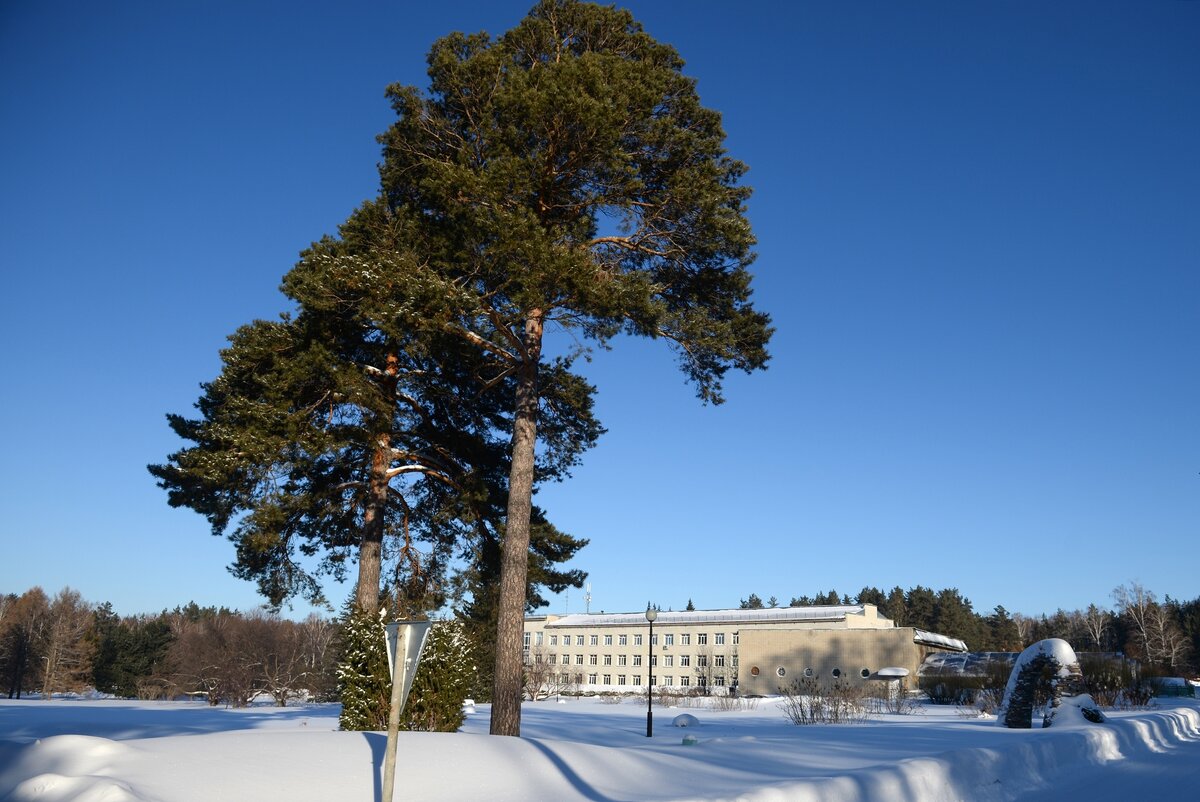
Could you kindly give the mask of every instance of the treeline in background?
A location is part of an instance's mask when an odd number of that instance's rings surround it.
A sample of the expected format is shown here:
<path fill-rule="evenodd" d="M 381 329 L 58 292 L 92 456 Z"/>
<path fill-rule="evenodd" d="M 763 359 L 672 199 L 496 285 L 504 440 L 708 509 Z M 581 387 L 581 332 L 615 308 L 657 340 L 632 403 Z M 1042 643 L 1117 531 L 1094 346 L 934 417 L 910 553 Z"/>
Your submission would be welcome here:
<path fill-rule="evenodd" d="M 853 597 L 833 590 L 791 598 L 787 606 L 875 604 L 881 616 L 892 619 L 897 626 L 918 628 L 963 640 L 971 651 L 1014 652 L 1045 638 L 1063 638 L 1079 652 L 1118 652 L 1141 663 L 1144 673 L 1165 676 L 1196 676 L 1200 671 L 1200 597 L 1186 602 L 1166 596 L 1161 601 L 1154 592 L 1133 581 L 1115 589 L 1112 594 L 1113 605 L 1110 610 L 1091 603 L 1086 609 L 1031 616 L 1008 612 L 1003 606 L 996 606 L 989 614 L 979 614 L 957 588 L 935 590 L 919 585 L 906 590 L 897 586 L 888 591 L 866 586 Z M 775 596 L 763 599 L 754 593 L 739 602 L 742 609 L 782 606 Z"/>

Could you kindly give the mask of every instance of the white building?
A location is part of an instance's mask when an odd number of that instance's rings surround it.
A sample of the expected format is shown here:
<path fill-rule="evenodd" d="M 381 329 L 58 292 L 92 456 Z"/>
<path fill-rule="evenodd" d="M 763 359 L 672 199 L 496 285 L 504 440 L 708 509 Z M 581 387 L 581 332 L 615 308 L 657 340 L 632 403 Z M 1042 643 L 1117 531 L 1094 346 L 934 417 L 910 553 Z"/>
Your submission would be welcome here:
<path fill-rule="evenodd" d="M 906 668 L 914 678 L 926 654 L 939 651 L 967 651 L 964 642 L 908 627 L 896 627 L 891 620 L 880 616 L 874 604 L 704 611 L 658 612 L 650 641 L 650 625 L 643 613 L 532 616 L 525 619 L 524 638 L 525 660 L 530 681 L 540 687 L 572 687 L 584 691 L 635 691 L 651 686 L 684 690 L 695 687 L 725 688 L 737 686 L 742 693 L 770 694 L 799 677 L 874 679 L 879 668 Z"/>

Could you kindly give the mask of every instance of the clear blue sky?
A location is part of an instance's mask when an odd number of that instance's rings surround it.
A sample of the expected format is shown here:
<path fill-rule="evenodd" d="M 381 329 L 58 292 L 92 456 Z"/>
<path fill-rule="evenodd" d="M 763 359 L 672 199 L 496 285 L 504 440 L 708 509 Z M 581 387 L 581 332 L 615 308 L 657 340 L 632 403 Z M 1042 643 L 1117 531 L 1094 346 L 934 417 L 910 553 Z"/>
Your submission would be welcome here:
<path fill-rule="evenodd" d="M 590 365 L 608 434 L 570 481 L 538 495 L 560 527 L 592 541 L 574 564 L 591 573 L 593 610 L 735 606 L 741 597 L 858 591 L 863 585 L 957 587 L 984 613 L 997 604 L 1028 614 L 1109 603 L 1112 588 L 1131 579 L 1176 598 L 1200 596 L 1200 3 L 636 2 L 628 4 L 652 35 L 680 49 L 707 105 L 724 113 L 730 153 L 750 164 L 751 219 L 759 240 L 755 299 L 778 326 L 769 371 L 730 382 L 726 406 L 700 407 L 661 344 L 625 341 Z M 226 573 L 234 550 L 195 513 L 171 508 L 144 468 L 179 447 L 163 416 L 190 410 L 230 331 L 287 308 L 276 287 L 302 248 L 334 227 L 377 188 L 375 136 L 391 122 L 383 87 L 394 81 L 424 85 L 424 55 L 434 39 L 452 30 L 504 32 L 527 11 L 528 2 L 66 2 L 15 0 L 0 5 L 0 208 L 3 368 L 0 377 L 0 593 L 69 585 L 128 614 L 195 602 L 247 608 L 258 603 L 252 586 Z"/>

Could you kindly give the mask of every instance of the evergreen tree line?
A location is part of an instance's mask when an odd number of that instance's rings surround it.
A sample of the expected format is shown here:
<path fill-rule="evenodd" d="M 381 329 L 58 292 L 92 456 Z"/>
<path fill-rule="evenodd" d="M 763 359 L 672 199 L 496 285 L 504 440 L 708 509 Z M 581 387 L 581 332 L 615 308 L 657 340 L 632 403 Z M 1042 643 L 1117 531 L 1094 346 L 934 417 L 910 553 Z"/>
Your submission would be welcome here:
<path fill-rule="evenodd" d="M 1092 604 L 1086 609 L 1031 616 L 1012 614 L 998 604 L 990 614 L 980 615 L 957 588 L 935 590 L 919 585 L 906 590 L 897 586 L 886 592 L 876 587 L 865 587 L 853 596 L 833 590 L 791 598 L 788 606 L 876 604 L 881 616 L 892 619 L 896 625 L 914 627 L 963 640 L 972 651 L 1017 651 L 1045 638 L 1063 638 L 1078 651 L 1118 652 L 1140 661 L 1148 671 L 1167 675 L 1200 674 L 1200 598 L 1184 602 L 1167 596 L 1160 601 L 1156 594 L 1135 582 L 1115 588 L 1111 610 Z M 744 610 L 781 606 L 774 595 L 765 600 L 753 593 L 739 603 Z"/>

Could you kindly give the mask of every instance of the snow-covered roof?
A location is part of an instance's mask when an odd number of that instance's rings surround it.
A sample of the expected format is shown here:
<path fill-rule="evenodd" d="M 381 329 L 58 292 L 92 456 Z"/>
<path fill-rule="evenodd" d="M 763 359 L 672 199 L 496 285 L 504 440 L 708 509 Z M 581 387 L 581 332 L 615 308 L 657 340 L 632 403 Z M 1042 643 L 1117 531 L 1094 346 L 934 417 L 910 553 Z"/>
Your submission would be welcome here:
<path fill-rule="evenodd" d="M 832 605 L 827 606 L 786 607 L 755 609 L 677 611 L 658 611 L 655 624 L 746 623 L 781 623 L 797 621 L 842 621 L 849 615 L 862 615 L 866 608 L 862 605 Z M 562 627 L 627 626 L 647 624 L 644 612 L 614 614 L 572 614 L 550 621 L 546 626 L 555 628 Z"/>
<path fill-rule="evenodd" d="M 914 642 L 948 649 L 959 652 L 967 652 L 968 649 L 964 641 L 939 634 L 916 629 L 914 633 Z"/>
<path fill-rule="evenodd" d="M 903 678 L 909 676 L 910 672 L 908 668 L 900 667 L 886 667 L 880 669 L 876 672 L 876 676 L 882 678 Z"/>

